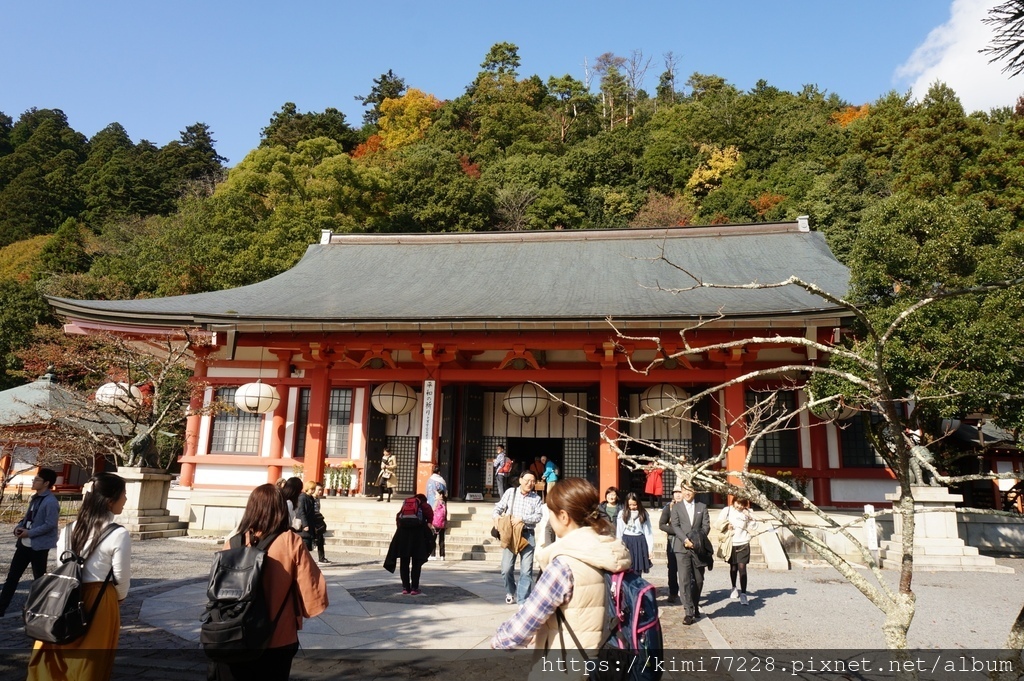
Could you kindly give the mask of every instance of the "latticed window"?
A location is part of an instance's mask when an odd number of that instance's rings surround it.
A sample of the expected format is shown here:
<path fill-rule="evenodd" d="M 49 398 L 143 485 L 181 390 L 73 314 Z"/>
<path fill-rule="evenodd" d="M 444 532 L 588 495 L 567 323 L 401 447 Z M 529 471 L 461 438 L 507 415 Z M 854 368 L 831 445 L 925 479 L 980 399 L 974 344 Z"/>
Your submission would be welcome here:
<path fill-rule="evenodd" d="M 794 418 L 787 423 L 777 427 L 782 429 L 763 434 L 754 445 L 751 463 L 770 466 L 799 466 L 798 432 L 795 427 Z M 760 426 L 764 427 L 787 413 L 792 413 L 795 407 L 795 396 L 792 391 L 778 391 L 774 393 L 774 401 L 769 403 L 771 393 L 764 392 L 748 391 L 746 395 L 746 405 L 749 409 L 763 402 L 762 412 L 760 416 Z"/>
<path fill-rule="evenodd" d="M 210 449 L 211 453 L 249 454 L 254 455 L 258 454 L 259 442 L 260 415 L 248 413 L 238 409 L 231 412 L 219 412 L 213 420 Z M 234 399 L 237 388 L 219 388 L 216 393 L 217 400 L 223 404 L 234 406 Z"/>
<path fill-rule="evenodd" d="M 576 477 L 587 478 L 588 455 L 587 442 L 585 438 L 571 438 L 563 440 L 563 452 L 562 477 Z"/>
<path fill-rule="evenodd" d="M 861 414 L 857 414 L 852 418 L 837 422 L 839 428 L 842 463 L 844 467 L 882 467 L 886 464 L 876 453 L 867 435 L 865 421 Z"/>
<path fill-rule="evenodd" d="M 328 418 L 326 450 L 326 456 L 333 458 L 349 458 L 349 440 L 352 405 L 352 388 L 336 388 L 331 390 L 330 395 Z"/>
<path fill-rule="evenodd" d="M 398 492 L 403 493 L 409 493 L 416 490 L 416 477 L 417 455 L 419 443 L 419 436 L 387 436 L 386 441 L 388 450 L 395 456 L 397 462 Z"/>

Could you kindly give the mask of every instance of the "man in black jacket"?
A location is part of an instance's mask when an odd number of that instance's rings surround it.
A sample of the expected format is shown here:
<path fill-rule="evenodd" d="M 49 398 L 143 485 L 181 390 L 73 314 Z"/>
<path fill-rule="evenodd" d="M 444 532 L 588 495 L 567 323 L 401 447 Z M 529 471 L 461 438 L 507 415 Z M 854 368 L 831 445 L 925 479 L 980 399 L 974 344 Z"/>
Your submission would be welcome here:
<path fill-rule="evenodd" d="M 681 502 L 674 505 L 670 512 L 670 524 L 672 531 L 671 543 L 674 551 L 679 572 L 679 584 L 685 611 L 684 624 L 691 625 L 700 617 L 699 601 L 703 587 L 704 572 L 710 561 L 710 555 L 706 552 L 709 545 L 710 521 L 706 505 L 695 501 L 695 491 L 684 483 L 678 487 L 682 498 Z"/>

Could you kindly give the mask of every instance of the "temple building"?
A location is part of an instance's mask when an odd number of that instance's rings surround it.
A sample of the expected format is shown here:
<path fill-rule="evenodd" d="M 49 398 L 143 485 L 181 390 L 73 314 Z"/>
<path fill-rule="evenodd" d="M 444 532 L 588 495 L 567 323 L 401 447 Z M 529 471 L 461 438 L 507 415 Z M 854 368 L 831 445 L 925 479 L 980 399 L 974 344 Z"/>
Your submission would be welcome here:
<path fill-rule="evenodd" d="M 352 489 L 371 495 L 385 446 L 398 457 L 398 492 L 422 491 L 434 465 L 439 465 L 455 498 L 491 493 L 492 459 L 499 444 L 525 466 L 542 455 L 557 463 L 562 476 L 585 476 L 601 489 L 611 485 L 643 491 L 643 474 L 621 467 L 612 447 L 600 436 L 626 431 L 696 460 L 708 456 L 727 436 L 742 438 L 742 428 L 729 417 L 744 412 L 753 391 L 774 387 L 771 380 L 734 383 L 698 403 L 694 413 L 709 429 L 671 419 L 652 418 L 640 425 L 623 423 L 622 417 L 639 414 L 659 395 L 693 394 L 755 371 L 822 360 L 804 347 L 771 342 L 774 336 L 795 336 L 831 343 L 846 320 L 845 310 L 794 285 L 766 288 L 715 288 L 703 284 L 780 283 L 794 275 L 840 297 L 848 290 L 849 272 L 830 252 L 823 238 L 802 219 L 789 223 L 657 229 L 412 234 L 324 234 L 293 268 L 263 282 L 234 289 L 174 297 L 124 301 L 50 300 L 70 332 L 114 331 L 142 336 L 179 333 L 183 328 L 204 329 L 212 344 L 198 349 L 194 375 L 206 387 L 204 400 L 232 402 L 240 388 L 253 399 L 270 398 L 255 414 L 242 411 L 190 417 L 179 483 L 197 494 L 249 489 L 300 469 L 305 479 L 322 479 L 327 466 L 353 465 Z M 839 507 L 881 502 L 896 487 L 892 476 L 852 428 L 839 428 L 803 412 L 799 426 L 761 439 L 751 465 L 769 472 L 787 471 L 810 480 L 808 492 L 819 505 Z M 752 338 L 764 340 L 734 350 L 685 353 L 680 331 L 701 324 L 687 335 L 693 346 Z M 747 455 L 742 445 L 730 452 L 730 466 Z"/>

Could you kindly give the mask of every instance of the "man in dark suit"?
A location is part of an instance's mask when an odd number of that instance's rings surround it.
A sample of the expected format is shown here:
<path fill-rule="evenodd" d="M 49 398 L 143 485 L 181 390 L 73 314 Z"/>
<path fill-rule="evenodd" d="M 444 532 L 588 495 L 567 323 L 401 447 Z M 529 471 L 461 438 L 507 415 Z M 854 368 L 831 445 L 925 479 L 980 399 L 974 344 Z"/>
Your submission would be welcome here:
<path fill-rule="evenodd" d="M 678 573 L 678 568 L 675 551 L 673 544 L 674 530 L 671 524 L 671 510 L 677 504 L 682 503 L 682 491 L 678 484 L 672 493 L 672 500 L 663 508 L 659 523 L 659 528 L 668 535 L 667 540 L 667 564 L 669 595 L 666 603 L 673 604 L 680 604 Z"/>
<path fill-rule="evenodd" d="M 673 506 L 670 513 L 670 523 L 672 531 L 671 540 L 679 572 L 679 584 L 685 610 L 684 624 L 691 625 L 700 617 L 699 601 L 702 590 L 707 557 L 704 550 L 709 543 L 710 521 L 706 505 L 695 501 L 695 491 L 684 483 L 678 486 L 683 500 Z"/>

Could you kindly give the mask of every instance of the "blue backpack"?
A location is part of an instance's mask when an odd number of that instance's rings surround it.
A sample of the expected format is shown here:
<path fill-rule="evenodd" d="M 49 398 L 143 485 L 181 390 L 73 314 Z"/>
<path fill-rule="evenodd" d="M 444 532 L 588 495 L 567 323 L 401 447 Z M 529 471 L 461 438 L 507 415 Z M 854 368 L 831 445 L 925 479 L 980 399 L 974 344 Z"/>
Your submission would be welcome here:
<path fill-rule="evenodd" d="M 659 681 L 663 673 L 656 664 L 664 659 L 663 635 L 658 612 L 655 587 L 633 569 L 623 572 L 605 575 L 609 591 L 613 622 L 610 637 L 605 646 L 627 651 L 636 658 L 629 675 L 630 681 Z"/>
<path fill-rule="evenodd" d="M 589 672 L 590 681 L 658 681 L 663 675 L 657 664 L 664 659 L 663 637 L 657 607 L 655 587 L 633 570 L 617 573 L 605 573 L 605 579 L 609 592 L 608 609 L 611 625 L 609 637 L 598 651 L 596 659 L 584 658 L 594 665 L 594 670 Z M 567 630 L 578 650 L 584 649 L 562 613 L 561 608 L 555 610 L 560 626 Z"/>

